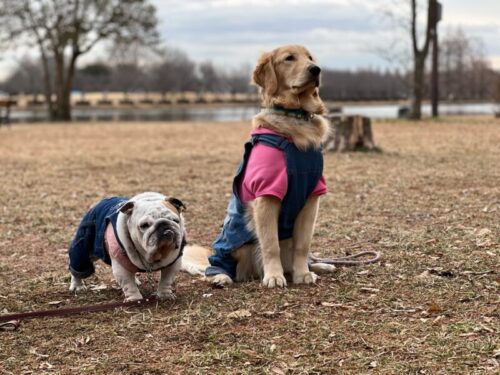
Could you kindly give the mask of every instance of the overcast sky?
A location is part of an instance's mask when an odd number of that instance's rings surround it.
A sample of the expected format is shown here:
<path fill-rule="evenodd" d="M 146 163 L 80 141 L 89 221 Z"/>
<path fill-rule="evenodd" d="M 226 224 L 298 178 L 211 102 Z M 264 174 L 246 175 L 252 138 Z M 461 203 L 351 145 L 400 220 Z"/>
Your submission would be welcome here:
<path fill-rule="evenodd" d="M 253 65 L 260 52 L 288 43 L 297 43 L 307 46 L 322 66 L 333 68 L 354 69 L 363 67 L 384 68 L 389 64 L 376 51 L 381 48 L 387 48 L 396 38 L 405 43 L 407 35 L 401 31 L 395 31 L 394 25 L 383 15 L 383 10 L 388 8 L 386 4 L 405 4 L 403 0 L 216 0 L 152 0 L 157 7 L 161 35 L 168 46 L 183 50 L 196 61 L 212 60 L 224 68 L 236 68 L 244 64 Z M 440 0 L 443 4 L 443 20 L 440 24 L 440 33 L 461 27 L 468 36 L 480 38 L 484 45 L 484 52 L 495 68 L 500 69 L 500 0 Z M 0 63 L 0 78 L 14 65 L 10 53 Z M 102 52 L 102 47 L 81 61 L 86 62 L 95 59 L 97 54 Z"/>

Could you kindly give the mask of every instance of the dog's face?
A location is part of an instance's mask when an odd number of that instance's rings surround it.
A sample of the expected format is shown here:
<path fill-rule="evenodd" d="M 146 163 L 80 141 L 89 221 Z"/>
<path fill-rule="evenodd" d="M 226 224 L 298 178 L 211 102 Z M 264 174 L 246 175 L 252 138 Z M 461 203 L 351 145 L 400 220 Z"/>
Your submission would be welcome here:
<path fill-rule="evenodd" d="M 146 197 L 138 195 L 121 207 L 120 211 L 127 215 L 127 225 L 130 236 L 138 251 L 142 251 L 146 261 L 152 263 L 162 260 L 181 246 L 182 238 L 184 234 L 183 219 L 182 213 L 185 208 L 184 204 L 179 200 L 175 198 L 157 197 Z"/>
<path fill-rule="evenodd" d="M 320 74 L 321 70 L 310 53 L 305 47 L 296 45 L 290 45 L 281 47 L 269 52 L 262 54 L 253 72 L 253 81 L 256 85 L 260 86 L 264 104 L 267 108 L 275 105 L 290 109 L 295 109 L 300 108 L 313 113 L 321 114 L 325 112 L 325 107 L 319 96 Z"/>

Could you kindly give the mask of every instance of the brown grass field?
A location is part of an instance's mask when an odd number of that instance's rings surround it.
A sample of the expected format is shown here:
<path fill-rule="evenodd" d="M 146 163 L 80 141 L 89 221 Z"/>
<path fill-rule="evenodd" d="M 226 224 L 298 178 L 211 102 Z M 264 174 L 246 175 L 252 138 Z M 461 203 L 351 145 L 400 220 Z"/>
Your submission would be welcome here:
<path fill-rule="evenodd" d="M 177 301 L 145 309 L 132 309 L 67 317 L 24 321 L 16 332 L 0 332 L 0 374 L 262 374 L 497 374 L 500 369 L 499 325 L 500 151 L 500 120 L 485 118 L 448 118 L 434 122 L 411 123 L 403 121 L 375 122 L 373 134 L 383 153 L 328 154 L 325 158 L 325 173 L 331 192 L 323 199 L 312 251 L 326 255 L 340 255 L 368 248 L 383 251 L 382 263 L 361 268 L 342 268 L 335 275 L 321 277 L 316 287 L 290 285 L 286 290 L 264 290 L 255 282 L 215 290 L 201 280 L 181 273 L 176 283 Z M 51 308 L 122 300 L 108 266 L 100 265 L 95 276 L 87 280 L 88 291 L 75 295 L 69 292 L 66 249 L 78 223 L 88 206 L 107 195 L 130 195 L 147 190 L 158 191 L 183 199 L 188 206 L 187 218 L 190 242 L 209 246 L 217 234 L 225 214 L 233 174 L 249 131 L 249 123 L 93 123 L 64 125 L 18 125 L 0 130 L 0 313 Z M 248 315 L 234 319 L 229 313 L 247 309 Z M 144 295 L 150 289 L 142 283 Z"/>

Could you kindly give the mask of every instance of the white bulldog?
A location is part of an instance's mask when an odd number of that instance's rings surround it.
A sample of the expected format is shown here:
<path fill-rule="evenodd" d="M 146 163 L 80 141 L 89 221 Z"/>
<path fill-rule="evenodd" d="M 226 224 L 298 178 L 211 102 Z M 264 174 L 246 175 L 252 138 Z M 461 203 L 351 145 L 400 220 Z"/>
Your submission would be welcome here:
<path fill-rule="evenodd" d="M 150 272 L 160 270 L 161 274 L 157 294 L 160 299 L 170 299 L 175 298 L 172 287 L 175 277 L 181 266 L 181 259 L 186 240 L 183 213 L 185 206 L 180 200 L 158 193 L 148 192 L 137 195 L 130 199 L 119 197 L 106 198 L 91 208 L 82 220 L 69 250 L 69 269 L 71 273 L 70 291 L 78 291 L 85 288 L 82 280 L 95 272 L 93 262 L 98 258 L 111 265 L 113 274 L 125 295 L 125 301 L 129 301 L 143 299 L 135 278 L 135 272 Z"/>

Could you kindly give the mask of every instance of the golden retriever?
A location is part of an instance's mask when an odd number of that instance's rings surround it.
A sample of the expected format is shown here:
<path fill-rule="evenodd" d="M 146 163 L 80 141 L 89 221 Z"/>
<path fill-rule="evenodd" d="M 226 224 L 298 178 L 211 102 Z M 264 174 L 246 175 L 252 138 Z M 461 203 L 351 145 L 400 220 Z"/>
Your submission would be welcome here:
<path fill-rule="evenodd" d="M 328 135 L 329 127 L 327 120 L 321 116 L 325 111 L 325 107 L 319 95 L 320 70 L 312 56 L 305 47 L 297 45 L 289 45 L 261 54 L 252 76 L 254 83 L 259 86 L 264 109 L 252 119 L 252 129 L 265 128 L 285 136 L 292 141 L 298 150 L 319 149 L 322 143 Z M 263 286 L 270 288 L 287 286 L 286 274 L 290 275 L 294 284 L 311 284 L 316 282 L 317 277 L 315 272 L 331 272 L 336 267 L 323 264 L 316 264 L 309 267 L 308 260 L 314 228 L 319 206 L 319 196 L 310 194 L 293 222 L 293 236 L 280 241 L 278 221 L 282 207 L 282 201 L 274 196 L 268 195 L 259 196 L 245 206 L 248 230 L 253 233 L 256 241 L 246 243 L 232 251 L 232 256 L 236 263 L 236 271 L 234 281 L 242 281 L 260 278 Z M 211 251 L 200 247 L 186 247 L 183 260 L 183 269 L 191 273 L 204 272 L 209 265 L 208 261 Z M 207 278 L 212 282 L 221 285 L 230 285 L 234 279 L 223 272 Z"/>

